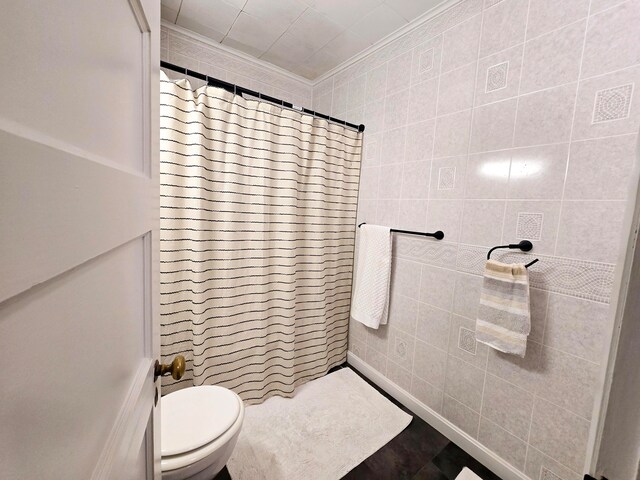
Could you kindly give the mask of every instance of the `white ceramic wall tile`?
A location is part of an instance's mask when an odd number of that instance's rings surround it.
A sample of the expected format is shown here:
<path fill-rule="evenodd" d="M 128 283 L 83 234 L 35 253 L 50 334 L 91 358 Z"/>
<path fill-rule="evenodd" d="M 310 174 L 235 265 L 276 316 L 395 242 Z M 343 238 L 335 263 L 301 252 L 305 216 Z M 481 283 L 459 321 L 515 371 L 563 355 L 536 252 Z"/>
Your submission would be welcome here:
<path fill-rule="evenodd" d="M 486 369 L 488 350 L 488 345 L 475 341 L 475 316 L 467 318 L 454 314 L 451 317 L 451 330 L 448 350 L 449 354 L 454 356 L 482 370 Z M 459 296 L 458 289 L 455 296 Z"/>
<path fill-rule="evenodd" d="M 511 48 L 482 59 L 478 62 L 475 99 L 475 105 L 477 106 L 517 96 L 518 92 L 521 72 L 523 51 L 523 44 Z"/>
<path fill-rule="evenodd" d="M 502 243 L 512 243 L 522 240 L 531 240 L 534 246 L 533 254 L 542 254 L 553 255 L 555 250 L 561 205 L 560 201 L 508 201 L 505 215 L 504 228 L 502 239 Z"/>
<path fill-rule="evenodd" d="M 584 78 L 606 73 L 631 66 L 640 63 L 640 42 L 629 40 L 637 36 L 637 27 L 640 22 L 640 4 L 633 0 L 622 3 L 590 18 L 585 47 L 582 74 Z"/>
<path fill-rule="evenodd" d="M 533 398 L 530 393 L 491 374 L 487 374 L 485 382 L 482 412 L 482 416 L 490 420 L 511 434 L 522 440 L 527 441 L 529 433 L 531 416 L 533 409 Z"/>
<path fill-rule="evenodd" d="M 426 199 L 429 195 L 430 174 L 431 162 L 429 161 L 422 161 L 418 162 L 409 162 L 404 164 L 402 192 L 401 196 L 405 199 L 419 198 Z"/>
<path fill-rule="evenodd" d="M 382 98 L 386 95 L 387 75 L 387 64 L 384 64 L 372 70 L 367 74 L 366 93 L 366 97 L 367 101 L 372 101 L 370 100 Z"/>
<path fill-rule="evenodd" d="M 450 310 L 452 305 L 455 285 L 455 277 L 451 276 L 451 271 L 436 267 L 423 265 L 420 287 L 420 301 L 442 309 Z"/>
<path fill-rule="evenodd" d="M 411 373 L 407 370 L 396 363 L 390 360 L 389 359 L 387 366 L 387 376 L 390 380 L 401 388 L 406 391 L 411 391 Z"/>
<path fill-rule="evenodd" d="M 542 347 L 539 343 L 528 341 L 526 351 L 525 358 L 503 353 L 490 349 L 487 367 L 487 372 L 500 378 L 533 394 L 536 390 L 540 376 L 543 375 L 544 369 L 541 363 Z"/>
<path fill-rule="evenodd" d="M 529 447 L 527 454 L 527 458 L 525 472 L 529 477 L 535 480 L 582 480 L 583 475 L 573 471 L 560 464 L 548 456 L 533 447 Z"/>
<path fill-rule="evenodd" d="M 443 391 L 440 389 L 414 375 L 412 378 L 411 393 L 415 397 L 430 408 L 438 413 L 442 413 L 443 395 Z"/>
<path fill-rule="evenodd" d="M 387 95 L 401 91 L 409 87 L 411 83 L 411 74 L 413 55 L 413 51 L 411 50 L 394 58 L 388 62 L 388 68 L 386 90 Z M 427 61 L 424 57 L 421 61 L 425 62 Z M 426 63 L 422 66 L 426 68 Z"/>
<path fill-rule="evenodd" d="M 397 288 L 399 293 L 413 299 L 419 299 L 420 291 L 420 282 L 422 266 L 420 263 L 395 257 L 394 256 L 392 266 L 392 288 Z"/>
<path fill-rule="evenodd" d="M 414 84 L 411 88 L 409 94 L 409 102 L 407 120 L 408 124 L 434 118 L 436 115 L 438 88 L 438 79 L 434 78 L 420 83 Z"/>
<path fill-rule="evenodd" d="M 476 69 L 476 63 L 471 63 L 442 74 L 440 78 L 440 85 L 438 95 L 438 101 L 437 114 L 440 116 L 464 110 L 470 109 L 473 105 L 473 99 L 475 83 Z"/>
<path fill-rule="evenodd" d="M 411 371 L 413 367 L 413 361 L 415 345 L 415 338 L 413 334 L 406 333 L 391 326 L 389 336 L 389 350 L 388 355 L 389 361 L 395 363 L 406 370 Z"/>
<path fill-rule="evenodd" d="M 388 353 L 389 348 L 388 341 L 390 329 L 388 324 L 384 325 L 380 325 L 378 329 L 374 329 L 366 327 L 367 333 L 367 346 L 377 351 L 386 356 Z"/>
<path fill-rule="evenodd" d="M 460 155 L 464 155 L 468 152 L 469 135 L 471 124 L 471 110 L 464 111 L 440 117 L 437 118 L 434 146 L 434 157 L 443 157 Z"/>
<path fill-rule="evenodd" d="M 404 153 L 406 138 L 406 128 L 402 127 L 391 130 L 384 131 L 382 142 L 381 157 L 381 164 L 385 165 L 390 164 L 398 164 L 404 162 Z"/>
<path fill-rule="evenodd" d="M 582 471 L 586 450 L 589 427 L 589 422 L 563 409 L 543 400 L 536 399 L 532 421 L 532 427 L 529 442 L 533 447 L 570 468 L 576 471 Z"/>
<path fill-rule="evenodd" d="M 478 430 L 480 417 L 478 413 L 467 407 L 450 396 L 445 394 L 443 404 L 443 416 L 464 431 L 473 438 L 477 438 L 477 434 Z"/>
<path fill-rule="evenodd" d="M 415 333 L 417 320 L 418 306 L 418 301 L 414 299 L 404 296 L 399 288 L 394 286 L 394 292 L 392 292 L 389 310 L 388 324 L 395 330 L 401 331 L 413 336 Z"/>
<path fill-rule="evenodd" d="M 580 199 L 623 200 L 627 198 L 629 191 L 628 173 L 632 170 L 636 155 L 637 134 L 627 135 L 575 142 L 571 146 L 571 152 L 566 181 L 564 199 Z M 607 165 L 607 174 L 603 176 L 598 168 L 602 165 Z"/>
<path fill-rule="evenodd" d="M 464 198 L 467 157 L 446 157 L 444 158 L 434 158 L 432 161 L 432 166 L 430 190 L 430 198 L 439 199 L 460 199 Z"/>
<path fill-rule="evenodd" d="M 530 311 L 531 329 L 527 340 L 529 341 L 541 343 L 543 339 L 543 335 L 546 323 L 547 309 L 550 292 L 536 288 L 530 288 Z"/>
<path fill-rule="evenodd" d="M 602 358 L 602 350 L 604 346 L 605 336 L 609 322 L 609 305 L 597 303 L 573 297 L 551 294 L 550 296 L 544 340 L 544 344 L 599 364 Z"/>
<path fill-rule="evenodd" d="M 476 412 L 480 412 L 482 400 L 482 394 L 484 382 L 485 371 L 475 367 L 454 356 L 449 355 L 447 361 L 445 386 L 444 390 L 446 395 L 451 397 Z"/>
<path fill-rule="evenodd" d="M 398 228 L 400 229 L 416 231 L 426 231 L 426 215 L 428 200 L 424 199 L 399 199 Z"/>
<path fill-rule="evenodd" d="M 492 151 L 511 147 L 513 142 L 513 133 L 516 120 L 516 115 L 517 99 L 513 98 L 489 104 L 476 108 L 474 112 L 472 127 L 470 151 L 474 153 Z"/>
<path fill-rule="evenodd" d="M 446 367 L 447 363 L 447 352 L 434 347 L 418 340 L 417 339 L 413 362 L 413 374 L 419 378 L 428 382 L 432 385 L 441 390 L 444 388 Z"/>
<path fill-rule="evenodd" d="M 350 81 L 348 86 L 347 103 L 346 107 L 348 111 L 359 107 L 363 105 L 365 101 L 366 83 L 366 75 L 362 75 Z"/>
<path fill-rule="evenodd" d="M 598 262 L 615 263 L 619 247 L 617 242 L 611 242 L 609 238 L 619 238 L 621 233 L 625 202 L 619 201 L 564 201 L 562 207 L 561 217 L 557 243 L 556 254 L 560 256 L 586 259 Z M 607 235 L 601 235 L 596 232 L 607 232 Z"/>
<path fill-rule="evenodd" d="M 476 15 L 445 32 L 443 36 L 442 57 L 442 72 L 447 72 L 468 63 L 476 61 L 477 57 L 482 21 L 482 15 Z"/>
<path fill-rule="evenodd" d="M 568 141 L 571 133 L 571 124 L 573 117 L 576 89 L 575 84 L 570 84 L 526 95 L 520 97 L 519 101 L 515 135 L 515 146 L 522 146 L 541 145 Z"/>
<path fill-rule="evenodd" d="M 427 222 L 426 226 L 428 231 L 441 231 L 446 232 L 446 240 L 452 242 L 457 242 L 459 238 L 460 225 L 463 208 L 463 200 L 441 200 L 433 199 L 429 201 L 427 209 Z"/>
<path fill-rule="evenodd" d="M 499 3 L 484 11 L 484 17 L 482 29 L 480 48 L 480 57 L 484 57 L 511 47 L 523 42 L 524 41 L 528 6 L 528 0 L 504 0 Z"/>
<path fill-rule="evenodd" d="M 511 169 L 509 179 L 508 198 L 517 199 L 561 199 L 564 185 L 569 147 L 569 143 L 514 149 L 512 153 Z"/>
<path fill-rule="evenodd" d="M 332 102 L 332 108 L 331 115 L 341 118 L 345 113 L 347 104 L 348 88 L 347 84 L 340 86 L 336 87 L 333 91 Z"/>
<path fill-rule="evenodd" d="M 600 370 L 598 365 L 581 359 L 552 348 L 544 346 L 542 352 L 541 363 L 544 367 L 545 375 L 539 378 L 539 384 L 536 392 L 537 396 L 564 408 L 586 419 L 591 418 L 594 403 L 595 387 Z"/>
<path fill-rule="evenodd" d="M 564 0 L 561 2 L 554 0 L 531 0 L 529 10 L 529 15 L 527 25 L 527 38 L 530 39 L 546 33 L 583 18 L 587 16 L 589 8 L 589 0 Z"/>
<path fill-rule="evenodd" d="M 365 106 L 364 113 L 366 124 L 365 126 L 367 134 L 372 133 L 377 133 L 383 131 L 384 121 L 384 114 L 385 100 L 383 99 L 367 102 Z"/>
<path fill-rule="evenodd" d="M 522 94 L 544 89 L 576 81 L 579 74 L 582 47 L 584 40 L 586 25 L 586 19 L 584 19 L 526 42 L 525 47 L 520 92 Z"/>
<path fill-rule="evenodd" d="M 511 160 L 511 150 L 483 153 L 470 155 L 468 159 L 466 180 L 465 197 L 469 199 L 501 199 L 506 198 Z"/>
<path fill-rule="evenodd" d="M 428 344 L 444 351 L 447 351 L 450 328 L 450 312 L 446 310 L 440 309 L 424 303 L 419 303 L 416 331 L 416 338 Z"/>
<path fill-rule="evenodd" d="M 640 84 L 640 67 L 635 67 L 580 82 L 575 116 L 573 138 L 575 140 L 608 136 L 613 135 L 637 133 L 640 126 L 640 95 L 635 93 L 635 86 Z"/>
<path fill-rule="evenodd" d="M 389 130 L 405 126 L 407 122 L 407 115 L 409 103 L 409 89 L 387 96 L 385 104 L 385 112 L 384 129 Z"/>
<path fill-rule="evenodd" d="M 407 127 L 406 132 L 405 162 L 413 162 L 431 159 L 434 135 L 435 131 L 435 119 L 412 124 Z"/>
<path fill-rule="evenodd" d="M 500 244 L 502 233 L 506 202 L 501 200 L 465 200 L 463 214 L 460 239 L 460 243 L 475 245 L 481 245 L 489 247 Z"/>
<path fill-rule="evenodd" d="M 516 437 L 486 418 L 481 416 L 478 436 L 478 440 L 487 446 L 508 462 L 520 470 L 524 469 L 527 448 L 527 444 L 521 439 Z"/>
<path fill-rule="evenodd" d="M 440 72 L 442 45 L 442 36 L 438 36 L 419 45 L 414 48 L 412 57 L 411 84 L 421 83 L 427 80 L 438 77 Z"/>

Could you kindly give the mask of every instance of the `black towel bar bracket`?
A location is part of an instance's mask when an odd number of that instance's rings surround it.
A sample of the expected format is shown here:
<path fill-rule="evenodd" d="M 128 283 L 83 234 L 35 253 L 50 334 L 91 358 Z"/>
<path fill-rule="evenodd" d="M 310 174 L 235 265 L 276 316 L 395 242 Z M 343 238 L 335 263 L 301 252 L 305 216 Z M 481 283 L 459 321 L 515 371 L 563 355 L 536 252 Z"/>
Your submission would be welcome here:
<path fill-rule="evenodd" d="M 512 244 L 496 246 L 490 249 L 487 255 L 487 260 L 489 260 L 493 251 L 497 249 L 507 248 L 510 249 L 518 249 L 524 252 L 532 251 L 533 245 L 529 240 L 523 240 L 516 244 Z M 534 260 L 524 265 L 528 268 L 540 260 L 535 258 Z"/>
<path fill-rule="evenodd" d="M 439 230 L 435 232 L 422 232 L 406 230 L 396 229 L 389 229 L 393 233 L 408 234 L 428 237 L 432 237 L 438 240 L 442 240 L 444 237 L 444 233 Z M 362 222 L 357 226 L 360 227 L 367 222 Z"/>

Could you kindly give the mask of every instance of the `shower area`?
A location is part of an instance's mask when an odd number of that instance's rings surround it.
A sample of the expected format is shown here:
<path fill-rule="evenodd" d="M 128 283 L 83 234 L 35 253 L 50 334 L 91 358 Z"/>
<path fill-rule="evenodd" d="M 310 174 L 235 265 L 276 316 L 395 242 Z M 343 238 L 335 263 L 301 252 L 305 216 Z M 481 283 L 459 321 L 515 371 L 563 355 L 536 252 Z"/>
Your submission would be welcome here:
<path fill-rule="evenodd" d="M 187 386 L 218 385 L 234 390 L 248 404 L 261 402 L 273 395 L 290 396 L 296 386 L 325 374 L 331 368 L 346 361 L 357 200 L 362 143 L 362 131 L 272 103 L 213 86 L 203 86 L 194 90 L 188 80 L 175 81 L 161 78 L 161 250 L 161 335 L 162 355 L 169 363 L 176 354 L 186 358 L 186 374 L 178 381 L 170 379 L 162 385 L 165 394 Z"/>

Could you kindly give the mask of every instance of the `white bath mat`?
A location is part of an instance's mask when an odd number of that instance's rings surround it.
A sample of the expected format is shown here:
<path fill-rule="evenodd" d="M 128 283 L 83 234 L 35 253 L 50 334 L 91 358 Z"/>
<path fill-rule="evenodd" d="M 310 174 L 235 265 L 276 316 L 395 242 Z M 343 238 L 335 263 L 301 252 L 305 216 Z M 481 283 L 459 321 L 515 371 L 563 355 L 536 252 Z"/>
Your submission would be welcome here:
<path fill-rule="evenodd" d="M 293 398 L 272 397 L 261 404 L 246 407 L 244 421 L 237 445 L 227 465 L 233 480 L 286 480 L 313 479 L 338 480 L 406 428 L 412 418 L 384 397 L 349 368 L 343 368 L 333 373 L 312 381 L 296 389 Z"/>
<path fill-rule="evenodd" d="M 468 468 L 464 467 L 462 471 L 460 473 L 456 478 L 456 480 L 482 480 L 482 478 L 480 477 Z"/>

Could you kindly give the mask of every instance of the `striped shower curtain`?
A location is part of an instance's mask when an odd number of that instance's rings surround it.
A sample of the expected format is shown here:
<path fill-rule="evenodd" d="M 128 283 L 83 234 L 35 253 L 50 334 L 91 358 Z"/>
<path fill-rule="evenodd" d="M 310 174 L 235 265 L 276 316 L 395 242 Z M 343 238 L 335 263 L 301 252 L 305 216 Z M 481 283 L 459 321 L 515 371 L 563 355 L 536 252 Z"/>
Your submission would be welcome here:
<path fill-rule="evenodd" d="M 161 77 L 161 329 L 163 361 L 170 361 L 179 353 L 187 359 L 187 371 L 181 381 L 163 378 L 163 393 L 194 385 L 220 385 L 236 391 L 247 403 L 258 403 L 273 395 L 289 396 L 296 386 L 324 374 L 330 368 L 345 361 L 346 355 L 362 134 L 317 118 L 259 101 L 245 99 L 221 89 L 204 86 L 193 92 L 187 80 L 173 81 Z"/>

